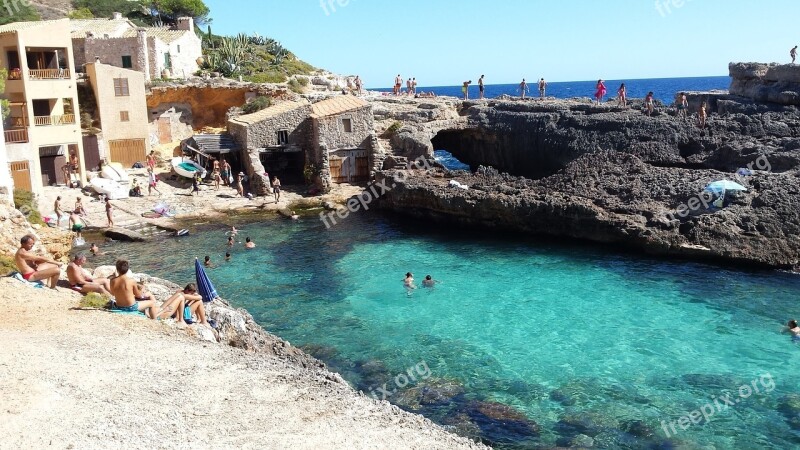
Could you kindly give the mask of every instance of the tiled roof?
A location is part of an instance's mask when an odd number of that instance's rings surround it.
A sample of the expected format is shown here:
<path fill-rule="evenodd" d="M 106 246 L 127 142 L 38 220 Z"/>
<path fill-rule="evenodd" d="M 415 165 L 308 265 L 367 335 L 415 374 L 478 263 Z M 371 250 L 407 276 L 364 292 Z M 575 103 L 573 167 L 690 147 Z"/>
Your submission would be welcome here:
<path fill-rule="evenodd" d="M 357 97 L 350 95 L 342 95 L 315 103 L 312 106 L 312 116 L 313 118 L 330 116 L 362 108 L 368 106 L 366 102 Z"/>
<path fill-rule="evenodd" d="M 35 21 L 23 22 L 16 22 L 7 24 L 0 26 L 0 34 L 7 33 L 11 33 L 23 30 L 28 29 L 49 25 L 60 21 L 65 19 L 60 19 L 56 20 Z"/>
<path fill-rule="evenodd" d="M 182 37 L 188 33 L 195 34 L 187 30 L 175 30 L 164 27 L 146 27 L 145 29 L 148 37 L 155 37 L 168 44 Z M 137 37 L 137 31 L 135 28 L 125 33 L 124 37 Z"/>
<path fill-rule="evenodd" d="M 233 121 L 245 124 L 254 124 L 262 121 L 296 109 L 308 105 L 304 102 L 286 101 L 251 114 L 239 116 L 231 121 Z"/>
<path fill-rule="evenodd" d="M 87 32 L 92 32 L 97 37 L 102 38 L 105 34 L 115 38 L 122 37 L 127 31 L 136 29 L 136 25 L 125 19 L 120 20 L 108 19 L 81 19 L 79 20 L 70 20 L 71 31 L 73 39 L 78 38 L 86 38 Z"/>
<path fill-rule="evenodd" d="M 82 19 L 78 20 L 70 20 L 70 24 L 72 29 L 72 38 L 85 38 L 88 31 L 93 33 L 98 38 L 103 38 L 105 34 L 110 38 L 127 38 L 136 37 L 139 27 L 127 19 Z M 188 33 L 195 34 L 191 31 L 185 30 L 177 30 L 166 27 L 143 27 L 149 37 L 155 37 L 168 44 L 182 37 Z"/>

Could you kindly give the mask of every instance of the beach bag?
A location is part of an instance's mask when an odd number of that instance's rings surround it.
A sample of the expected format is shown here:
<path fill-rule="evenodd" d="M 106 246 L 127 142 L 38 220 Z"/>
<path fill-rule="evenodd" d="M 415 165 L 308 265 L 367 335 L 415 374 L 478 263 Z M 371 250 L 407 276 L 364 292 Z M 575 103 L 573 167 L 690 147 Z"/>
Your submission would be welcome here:
<path fill-rule="evenodd" d="M 234 180 L 232 175 L 231 174 L 228 178 L 228 182 L 229 184 L 233 184 Z"/>

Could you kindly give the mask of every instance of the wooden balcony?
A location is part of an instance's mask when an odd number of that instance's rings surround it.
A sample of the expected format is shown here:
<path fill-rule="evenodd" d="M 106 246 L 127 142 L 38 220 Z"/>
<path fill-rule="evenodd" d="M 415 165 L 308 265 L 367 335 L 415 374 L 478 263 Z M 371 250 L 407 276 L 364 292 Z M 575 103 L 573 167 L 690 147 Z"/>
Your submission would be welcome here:
<path fill-rule="evenodd" d="M 65 68 L 66 69 L 35 69 L 29 70 L 29 78 L 32 80 L 42 80 L 65 79 L 71 79 L 70 70 Z"/>
<path fill-rule="evenodd" d="M 24 129 L 20 129 L 4 130 L 5 143 L 25 143 L 29 141 L 27 129 L 23 128 Z"/>
<path fill-rule="evenodd" d="M 41 116 L 34 117 L 34 126 L 45 126 L 64 125 L 75 124 L 75 114 L 65 114 L 63 115 Z"/>

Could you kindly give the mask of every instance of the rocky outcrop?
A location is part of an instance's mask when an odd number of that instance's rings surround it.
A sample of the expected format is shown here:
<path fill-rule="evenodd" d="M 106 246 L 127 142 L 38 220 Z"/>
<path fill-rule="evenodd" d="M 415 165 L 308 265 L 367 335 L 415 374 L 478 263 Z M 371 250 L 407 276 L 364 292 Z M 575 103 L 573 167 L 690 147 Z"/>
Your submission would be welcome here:
<path fill-rule="evenodd" d="M 430 221 L 499 230 L 509 230 L 611 243 L 653 254 L 716 259 L 769 267 L 790 268 L 800 263 L 800 177 L 796 171 L 778 174 L 761 171 L 738 181 L 750 186 L 750 190 L 737 197 L 729 196 L 726 208 L 715 211 L 704 207 L 710 203 L 702 194 L 707 182 L 732 176 L 717 171 L 667 167 L 648 164 L 636 155 L 606 151 L 580 156 L 555 175 L 535 180 L 498 173 L 490 169 L 475 174 L 432 172 L 395 177 L 394 171 L 381 172 L 378 178 L 392 178 L 386 184 L 396 186 L 379 199 L 379 206 Z M 450 187 L 451 176 L 470 189 Z"/>
<path fill-rule="evenodd" d="M 107 237 L 116 240 L 128 242 L 145 242 L 147 239 L 147 237 L 135 231 L 120 227 L 114 227 L 103 230 L 103 234 Z"/>
<path fill-rule="evenodd" d="M 800 105 L 800 65 L 793 64 L 737 63 L 729 63 L 729 71 L 732 81 L 730 88 L 730 93 L 760 102 L 766 102 L 784 105 Z"/>

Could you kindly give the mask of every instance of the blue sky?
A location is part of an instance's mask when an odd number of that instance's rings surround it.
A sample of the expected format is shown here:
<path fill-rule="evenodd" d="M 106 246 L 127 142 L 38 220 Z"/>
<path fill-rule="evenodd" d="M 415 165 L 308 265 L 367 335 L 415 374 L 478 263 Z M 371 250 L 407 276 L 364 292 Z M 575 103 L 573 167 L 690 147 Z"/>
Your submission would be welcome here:
<path fill-rule="evenodd" d="M 205 0 L 211 11 L 214 34 L 258 33 L 280 41 L 284 46 L 312 65 L 345 75 L 360 75 L 368 88 L 388 87 L 399 72 L 404 77 L 416 77 L 421 86 L 456 85 L 485 73 L 487 84 L 518 83 L 521 78 L 562 81 L 726 75 L 729 61 L 789 62 L 789 49 L 800 42 L 800 3 L 796 0 L 769 0 L 761 2 L 738 0 L 496 0 L 492 1 L 460 0 Z"/>

